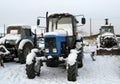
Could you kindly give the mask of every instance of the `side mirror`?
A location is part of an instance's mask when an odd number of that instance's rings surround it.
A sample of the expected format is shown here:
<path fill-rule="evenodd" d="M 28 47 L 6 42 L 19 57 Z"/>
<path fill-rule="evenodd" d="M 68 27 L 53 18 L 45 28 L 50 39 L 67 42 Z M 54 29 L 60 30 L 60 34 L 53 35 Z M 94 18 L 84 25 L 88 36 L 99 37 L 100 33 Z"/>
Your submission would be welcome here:
<path fill-rule="evenodd" d="M 37 26 L 41 25 L 40 24 L 40 19 L 37 19 Z"/>
<path fill-rule="evenodd" d="M 86 23 L 86 19 L 84 17 L 81 19 L 81 23 L 84 24 Z"/>

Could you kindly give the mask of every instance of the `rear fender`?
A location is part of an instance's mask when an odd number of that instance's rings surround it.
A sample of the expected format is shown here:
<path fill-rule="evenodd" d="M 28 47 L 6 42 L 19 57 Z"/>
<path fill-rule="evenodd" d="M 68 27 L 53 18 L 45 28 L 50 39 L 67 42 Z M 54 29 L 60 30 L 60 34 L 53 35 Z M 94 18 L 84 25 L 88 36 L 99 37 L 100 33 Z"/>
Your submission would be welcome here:
<path fill-rule="evenodd" d="M 22 50 L 25 44 L 28 43 L 30 43 L 33 47 L 34 45 L 32 41 L 28 39 L 25 39 L 21 41 L 18 47 L 18 50 Z"/>

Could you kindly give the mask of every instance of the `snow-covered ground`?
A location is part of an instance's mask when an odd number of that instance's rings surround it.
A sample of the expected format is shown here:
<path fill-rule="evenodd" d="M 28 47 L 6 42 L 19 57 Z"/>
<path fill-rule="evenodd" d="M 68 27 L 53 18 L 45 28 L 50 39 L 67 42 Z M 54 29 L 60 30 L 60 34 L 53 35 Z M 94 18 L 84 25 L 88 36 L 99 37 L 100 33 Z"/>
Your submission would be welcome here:
<path fill-rule="evenodd" d="M 75 82 L 71 82 L 67 81 L 66 70 L 62 67 L 53 68 L 47 67 L 46 67 L 45 63 L 42 69 L 40 77 L 35 77 L 35 79 L 28 79 L 26 75 L 25 66 L 25 64 L 21 64 L 13 62 L 5 63 L 5 67 L 4 68 L 0 66 L 0 84 L 120 84 L 120 56 L 95 56 L 96 61 L 92 61 L 91 57 L 89 52 L 86 52 L 92 50 L 90 49 L 95 49 L 91 46 L 89 47 L 85 47 L 84 60 L 84 64 L 83 68 L 82 68 L 78 70 L 78 74 L 77 81 Z"/>

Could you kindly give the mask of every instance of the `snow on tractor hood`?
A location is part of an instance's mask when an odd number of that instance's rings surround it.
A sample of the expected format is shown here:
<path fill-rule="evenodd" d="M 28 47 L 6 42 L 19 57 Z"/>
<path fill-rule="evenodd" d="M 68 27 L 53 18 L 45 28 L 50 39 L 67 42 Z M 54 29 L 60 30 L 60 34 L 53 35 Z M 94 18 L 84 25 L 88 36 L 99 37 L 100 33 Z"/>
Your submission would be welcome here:
<path fill-rule="evenodd" d="M 105 37 L 107 36 L 108 37 L 115 37 L 115 34 L 108 32 L 105 33 L 100 36 Z"/>
<path fill-rule="evenodd" d="M 11 40 L 15 41 L 16 44 L 21 38 L 20 39 L 20 35 L 16 35 L 8 34 L 6 36 L 0 39 L 0 44 L 4 44 L 7 39 L 8 41 Z"/>
<path fill-rule="evenodd" d="M 48 32 L 43 35 L 46 36 L 51 35 L 60 36 L 67 36 L 68 35 L 67 31 L 63 30 L 57 30 L 53 32 Z"/>
<path fill-rule="evenodd" d="M 97 39 L 97 43 L 99 47 L 100 45 L 100 38 L 103 37 L 105 38 L 103 39 L 108 38 L 112 38 L 116 40 L 116 35 L 112 33 L 108 32 L 107 32 L 103 34 L 98 36 Z"/>

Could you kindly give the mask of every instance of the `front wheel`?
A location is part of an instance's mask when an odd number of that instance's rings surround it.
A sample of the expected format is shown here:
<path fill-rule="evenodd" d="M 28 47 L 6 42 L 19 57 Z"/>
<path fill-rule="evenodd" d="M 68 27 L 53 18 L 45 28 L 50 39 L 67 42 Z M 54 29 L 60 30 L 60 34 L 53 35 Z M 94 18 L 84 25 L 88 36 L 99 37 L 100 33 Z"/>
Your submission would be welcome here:
<path fill-rule="evenodd" d="M 26 64 L 26 73 L 28 78 L 30 79 L 34 79 L 35 77 L 35 72 L 34 67 L 35 63 L 31 63 L 33 64 L 28 64 L 30 65 Z"/>
<path fill-rule="evenodd" d="M 78 66 L 77 62 L 73 65 L 69 65 L 68 63 L 67 76 L 68 81 L 76 81 L 78 70 Z"/>
<path fill-rule="evenodd" d="M 78 53 L 77 60 L 78 64 L 78 68 L 84 67 L 83 66 L 83 48 L 82 48 L 80 53 Z"/>

